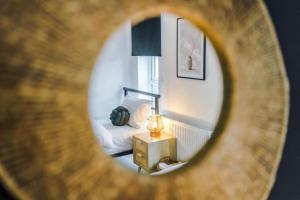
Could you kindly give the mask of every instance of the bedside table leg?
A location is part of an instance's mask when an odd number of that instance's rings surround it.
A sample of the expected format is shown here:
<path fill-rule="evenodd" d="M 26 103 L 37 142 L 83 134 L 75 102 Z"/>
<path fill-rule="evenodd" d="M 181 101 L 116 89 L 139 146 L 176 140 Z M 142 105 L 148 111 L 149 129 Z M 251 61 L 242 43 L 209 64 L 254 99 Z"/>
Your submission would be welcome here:
<path fill-rule="evenodd" d="M 138 173 L 142 172 L 141 171 L 141 167 L 138 167 Z"/>

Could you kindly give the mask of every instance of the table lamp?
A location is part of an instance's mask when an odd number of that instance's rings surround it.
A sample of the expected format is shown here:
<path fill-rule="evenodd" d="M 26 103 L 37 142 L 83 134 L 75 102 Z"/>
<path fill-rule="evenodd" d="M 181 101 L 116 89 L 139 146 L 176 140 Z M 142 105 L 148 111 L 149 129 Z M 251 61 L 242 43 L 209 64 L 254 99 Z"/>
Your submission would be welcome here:
<path fill-rule="evenodd" d="M 165 127 L 163 126 L 162 117 L 159 115 L 151 115 L 148 120 L 149 120 L 148 123 L 147 128 L 150 132 L 150 136 L 153 137 L 160 137 L 161 133 L 161 130 Z"/>

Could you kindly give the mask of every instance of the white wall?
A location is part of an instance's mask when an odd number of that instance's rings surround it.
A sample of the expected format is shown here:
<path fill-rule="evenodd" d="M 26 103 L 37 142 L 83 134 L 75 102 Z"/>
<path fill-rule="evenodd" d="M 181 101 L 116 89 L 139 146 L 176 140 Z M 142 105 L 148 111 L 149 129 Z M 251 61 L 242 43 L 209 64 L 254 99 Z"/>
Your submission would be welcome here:
<path fill-rule="evenodd" d="M 206 81 L 177 78 L 176 73 L 176 54 L 177 16 L 166 13 L 162 13 L 162 56 L 159 61 L 160 91 L 162 95 L 160 102 L 162 113 L 170 117 L 179 121 L 211 130 L 215 127 L 221 108 L 223 96 L 223 83 L 220 65 L 217 55 L 211 43 L 207 39 L 206 52 Z"/>
<path fill-rule="evenodd" d="M 114 108 L 120 105 L 123 96 L 122 87 L 126 86 L 129 87 L 133 87 L 137 85 L 137 69 L 132 69 L 137 67 L 136 61 L 131 55 L 131 25 L 128 21 L 120 27 L 109 39 L 101 51 L 100 55 L 95 64 L 91 79 L 89 91 L 89 111 L 92 118 L 97 119 L 108 119 L 111 112 Z"/>

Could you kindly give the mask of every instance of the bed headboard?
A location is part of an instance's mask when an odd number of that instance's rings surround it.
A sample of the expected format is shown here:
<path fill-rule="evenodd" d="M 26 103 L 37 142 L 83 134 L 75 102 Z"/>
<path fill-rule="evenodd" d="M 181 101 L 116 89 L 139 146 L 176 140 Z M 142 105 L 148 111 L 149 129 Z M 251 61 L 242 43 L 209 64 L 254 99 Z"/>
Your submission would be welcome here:
<path fill-rule="evenodd" d="M 124 96 L 125 96 L 129 93 L 127 92 L 132 92 L 145 95 L 150 96 L 155 98 L 155 104 L 154 111 L 155 109 L 155 114 L 159 114 L 159 101 L 158 101 L 161 96 L 158 94 L 156 94 L 148 92 L 142 91 L 135 89 L 124 87 L 123 88 L 124 92 Z"/>

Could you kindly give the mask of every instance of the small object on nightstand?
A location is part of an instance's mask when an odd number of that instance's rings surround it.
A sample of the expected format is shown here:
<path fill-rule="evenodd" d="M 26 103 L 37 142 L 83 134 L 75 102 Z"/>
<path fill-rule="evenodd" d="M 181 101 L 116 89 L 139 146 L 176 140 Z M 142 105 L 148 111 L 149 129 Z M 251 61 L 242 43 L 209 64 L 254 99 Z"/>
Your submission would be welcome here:
<path fill-rule="evenodd" d="M 151 115 L 148 120 L 148 124 L 147 127 L 150 132 L 150 136 L 153 137 L 160 137 L 162 129 L 164 128 L 161 116 L 159 115 Z"/>
<path fill-rule="evenodd" d="M 151 137 L 149 133 L 139 134 L 133 136 L 133 155 L 134 163 L 138 165 L 139 169 L 139 173 L 142 167 L 145 171 L 150 172 L 155 171 L 157 163 L 164 157 L 168 157 L 173 160 L 177 160 L 176 139 L 176 137 L 167 135 L 163 133 L 158 137 Z"/>

